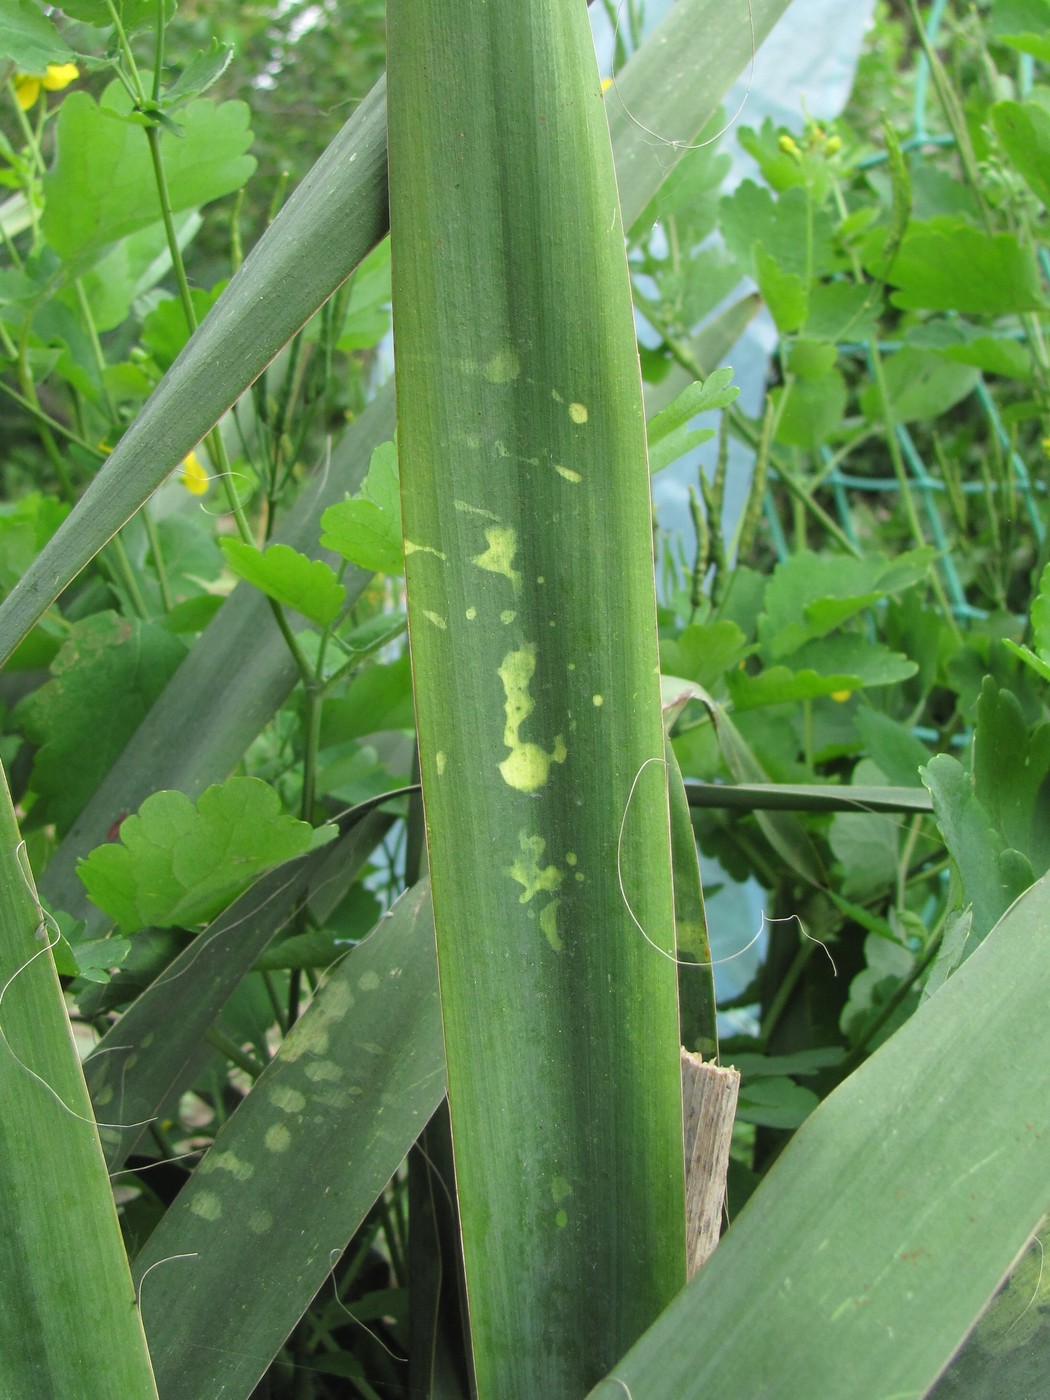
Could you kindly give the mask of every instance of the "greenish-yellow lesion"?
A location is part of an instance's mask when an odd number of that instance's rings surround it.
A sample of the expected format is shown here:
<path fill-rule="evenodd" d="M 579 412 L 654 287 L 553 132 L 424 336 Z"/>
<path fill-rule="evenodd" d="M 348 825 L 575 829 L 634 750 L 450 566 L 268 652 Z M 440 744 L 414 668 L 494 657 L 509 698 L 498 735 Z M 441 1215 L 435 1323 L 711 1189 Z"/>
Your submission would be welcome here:
<path fill-rule="evenodd" d="M 498 521 L 499 517 L 489 510 L 462 500 L 456 499 L 453 502 L 454 507 L 458 512 L 474 515 L 494 521 Z"/>
<path fill-rule="evenodd" d="M 190 1206 L 191 1212 L 200 1218 L 210 1222 L 219 1219 L 222 1214 L 222 1201 L 215 1193 L 204 1190 L 199 1190 L 192 1199 Z"/>
<path fill-rule="evenodd" d="M 432 546 L 409 540 L 406 538 L 404 541 L 404 553 L 406 556 L 418 553 L 429 554 L 434 556 L 443 561 L 447 560 L 447 555 L 442 551 Z"/>
<path fill-rule="evenodd" d="M 301 1113 L 305 1107 L 306 1100 L 302 1092 L 290 1086 L 275 1084 L 270 1093 L 270 1101 L 277 1108 L 283 1112 L 292 1113 Z"/>
<path fill-rule="evenodd" d="M 555 864 L 540 865 L 547 843 L 542 836 L 519 832 L 519 855 L 506 871 L 522 887 L 523 892 L 519 897 L 519 904 L 525 904 L 541 893 L 550 893 L 559 889 L 565 873 Z"/>
<path fill-rule="evenodd" d="M 493 384 L 502 384 L 511 383 L 519 377 L 521 372 L 521 363 L 518 355 L 513 348 L 507 346 L 502 348 L 489 358 L 485 364 L 482 371 L 484 378 Z"/>
<path fill-rule="evenodd" d="M 574 484 L 579 483 L 582 479 L 581 473 L 573 469 L 560 464 L 555 464 L 555 471 L 566 480 Z"/>
<path fill-rule="evenodd" d="M 578 425 L 584 424 L 588 421 L 589 415 L 588 409 L 584 404 L 577 402 L 573 402 L 569 404 L 569 414 L 572 422 Z"/>
<path fill-rule="evenodd" d="M 285 1124 L 277 1122 L 269 1127 L 264 1136 L 264 1144 L 269 1151 L 276 1153 L 283 1153 L 291 1144 L 291 1134 Z"/>
<path fill-rule="evenodd" d="M 523 792 L 535 792 L 547 783 L 551 764 L 565 762 L 567 749 L 561 734 L 555 737 L 552 750 L 548 752 L 538 744 L 521 740 L 520 729 L 536 707 L 528 689 L 536 666 L 536 645 L 530 643 L 506 655 L 498 670 L 505 694 L 505 711 L 506 719 L 503 742 L 511 753 L 499 764 L 500 773 L 509 786 Z"/>
<path fill-rule="evenodd" d="M 485 536 L 488 547 L 485 551 L 473 557 L 471 562 L 483 570 L 506 577 L 512 584 L 516 592 L 521 588 L 522 576 L 512 565 L 518 548 L 517 533 L 512 527 L 494 526 L 485 529 Z"/>
<path fill-rule="evenodd" d="M 440 614 L 431 610 L 423 609 L 423 616 L 441 631 L 447 630 L 447 620 Z"/>
<path fill-rule="evenodd" d="M 564 944 L 558 932 L 557 925 L 557 913 L 560 901 L 554 898 L 540 912 L 539 921 L 540 927 L 553 951 L 560 952 L 564 949 Z"/>

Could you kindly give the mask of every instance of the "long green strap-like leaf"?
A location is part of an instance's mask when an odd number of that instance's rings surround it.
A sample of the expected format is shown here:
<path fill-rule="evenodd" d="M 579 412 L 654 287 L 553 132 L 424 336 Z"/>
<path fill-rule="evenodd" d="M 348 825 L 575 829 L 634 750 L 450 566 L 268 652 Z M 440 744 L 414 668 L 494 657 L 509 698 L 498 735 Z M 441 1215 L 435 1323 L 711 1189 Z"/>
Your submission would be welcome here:
<path fill-rule="evenodd" d="M 162 1400 L 202 1400 L 206 1397 L 247 1397 L 341 1255 L 347 1243 L 443 1097 L 444 1081 L 428 888 L 424 882 L 404 895 L 373 933 L 346 958 L 291 1032 L 134 1262 Z"/>
<path fill-rule="evenodd" d="M 584 7 L 546 0 L 496 7 L 481 0 L 405 0 L 389 6 L 388 106 L 395 342 L 402 494 L 414 680 L 469 1313 L 480 1397 L 577 1396 L 680 1288 L 684 1271 L 682 1132 L 669 841 L 644 422 L 630 292 L 607 127 Z"/>
<path fill-rule="evenodd" d="M 927 1392 L 1044 1215 L 1050 1195 L 1050 1153 L 1045 1066 L 1050 1060 L 1050 875 L 1023 895 L 954 976 L 808 1119 L 731 1228 L 700 1275 L 594 1393 L 595 1400 L 710 1400 L 711 1395 L 766 1400 L 868 1400 L 874 1397 L 921 1397 Z"/>
<path fill-rule="evenodd" d="M 118 1396 L 123 1400 L 149 1400 L 156 1392 L 99 1138 L 48 945 L 55 936 L 42 921 L 4 775 L 0 768 L 0 1394 L 7 1400 Z"/>

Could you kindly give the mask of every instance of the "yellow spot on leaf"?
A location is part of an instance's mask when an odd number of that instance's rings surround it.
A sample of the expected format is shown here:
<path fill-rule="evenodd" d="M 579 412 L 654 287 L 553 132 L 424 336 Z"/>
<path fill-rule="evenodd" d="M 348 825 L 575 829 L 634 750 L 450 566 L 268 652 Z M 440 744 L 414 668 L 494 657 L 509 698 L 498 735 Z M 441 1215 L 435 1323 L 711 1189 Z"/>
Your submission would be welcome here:
<path fill-rule="evenodd" d="M 289 1086 L 275 1085 L 272 1090 L 269 1097 L 274 1106 L 284 1112 L 293 1113 L 300 1113 L 306 1106 L 306 1098 L 300 1091 Z"/>
<path fill-rule="evenodd" d="M 468 608 L 467 607 L 465 615 L 468 620 L 474 620 L 477 616 L 477 608 L 472 606 Z"/>
<path fill-rule="evenodd" d="M 514 610 L 503 610 L 500 615 L 500 620 L 504 625 L 508 625 L 514 621 L 517 615 Z"/>
<path fill-rule="evenodd" d="M 446 769 L 447 761 L 447 755 L 442 751 L 438 751 L 436 755 L 436 764 L 437 772 L 439 776 L 443 775 Z"/>
<path fill-rule="evenodd" d="M 447 630 L 447 623 L 445 618 L 439 614 L 433 611 L 424 609 L 423 614 L 430 622 L 441 630 Z"/>
<path fill-rule="evenodd" d="M 596 694 L 592 696 L 592 702 L 595 707 L 601 707 L 605 701 L 601 694 Z"/>
<path fill-rule="evenodd" d="M 489 510 L 476 506 L 461 500 L 454 500 L 453 504 L 455 509 L 462 513 L 466 513 L 475 515 L 492 520 L 497 520 L 500 518 Z"/>
<path fill-rule="evenodd" d="M 190 1207 L 192 1213 L 205 1220 L 212 1221 L 219 1219 L 222 1214 L 222 1204 L 220 1199 L 215 1193 L 204 1190 L 199 1190 L 192 1200 Z"/>
<path fill-rule="evenodd" d="M 478 568 L 509 578 L 516 592 L 521 586 L 521 574 L 513 568 L 513 562 L 517 547 L 517 534 L 513 528 L 498 526 L 487 528 L 484 533 L 489 549 L 471 559 Z"/>
<path fill-rule="evenodd" d="M 483 369 L 483 375 L 490 383 L 501 384 L 510 383 L 520 375 L 521 367 L 519 358 L 515 351 L 509 347 L 504 347 L 489 359 Z"/>
<path fill-rule="evenodd" d="M 552 1197 L 555 1203 L 559 1203 L 572 1194 L 572 1189 L 568 1180 L 560 1176 L 554 1178 L 551 1184 L 551 1191 Z"/>
<path fill-rule="evenodd" d="M 551 762 L 562 763 L 568 754 L 561 735 L 555 737 L 553 750 L 549 753 L 535 743 L 520 740 L 520 729 L 536 707 L 528 690 L 536 665 L 536 644 L 528 644 L 522 648 L 506 655 L 497 671 L 504 687 L 506 720 L 503 743 L 512 752 L 499 766 L 501 775 L 509 785 L 523 792 L 536 791 L 547 782 Z"/>
<path fill-rule="evenodd" d="M 222 1170 L 230 1173 L 240 1182 L 245 1182 L 251 1179 L 255 1173 L 255 1168 L 253 1164 L 240 1158 L 233 1151 L 222 1151 L 217 1154 L 213 1152 L 206 1155 L 205 1161 L 209 1166 L 209 1170 Z"/>
<path fill-rule="evenodd" d="M 556 1212 L 555 1221 L 557 1227 L 563 1229 L 567 1227 L 568 1221 L 568 1217 L 567 1213 L 564 1209 L 560 1209 Z"/>
<path fill-rule="evenodd" d="M 540 927 L 552 949 L 556 952 L 562 952 L 564 945 L 557 931 L 557 909 L 560 902 L 556 899 L 549 902 L 540 913 L 539 920 Z"/>
<path fill-rule="evenodd" d="M 319 1060 L 308 1063 L 305 1069 L 306 1077 L 313 1083 L 334 1082 L 342 1078 L 343 1072 L 341 1068 L 337 1063 L 327 1060 Z"/>
<path fill-rule="evenodd" d="M 569 403 L 569 413 L 570 417 L 574 423 L 581 425 L 587 422 L 589 416 L 587 407 L 581 403 L 575 402 Z"/>
<path fill-rule="evenodd" d="M 540 862 L 546 848 L 545 838 L 520 831 L 519 836 L 520 855 L 507 870 L 508 875 L 523 887 L 523 892 L 519 898 L 519 904 L 529 903 L 538 893 L 552 892 L 558 889 L 564 877 L 563 872 L 555 865 L 540 866 Z"/>
<path fill-rule="evenodd" d="M 406 556 L 415 553 L 425 553 L 433 555 L 443 561 L 448 557 L 444 552 L 434 547 L 405 539 L 404 543 L 404 552 Z"/>
<path fill-rule="evenodd" d="M 577 853 L 573 851 L 568 851 L 565 856 L 566 863 L 571 866 L 575 866 L 578 859 Z"/>
<path fill-rule="evenodd" d="M 282 1123 L 275 1123 L 269 1128 L 264 1136 L 264 1143 L 268 1150 L 275 1153 L 281 1153 L 287 1150 L 291 1143 L 291 1134 L 286 1126 Z"/>
<path fill-rule="evenodd" d="M 248 1227 L 254 1234 L 261 1235 L 269 1233 L 273 1226 L 273 1219 L 271 1214 L 263 1208 L 252 1213 L 248 1220 Z"/>
<path fill-rule="evenodd" d="M 559 464 L 555 464 L 555 469 L 557 473 L 567 480 L 573 483 L 579 483 L 582 479 L 582 475 L 577 471 Z"/>

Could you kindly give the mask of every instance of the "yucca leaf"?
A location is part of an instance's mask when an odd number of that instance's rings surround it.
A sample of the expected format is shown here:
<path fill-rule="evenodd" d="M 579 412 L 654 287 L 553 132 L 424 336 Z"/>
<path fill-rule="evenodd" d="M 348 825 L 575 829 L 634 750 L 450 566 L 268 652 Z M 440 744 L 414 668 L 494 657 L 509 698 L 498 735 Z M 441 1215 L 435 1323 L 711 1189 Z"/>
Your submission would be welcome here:
<path fill-rule="evenodd" d="M 622 1339 L 636 1334 L 679 1288 L 684 1274 L 682 1139 L 672 897 L 644 419 L 630 293 L 608 133 L 585 10 L 552 0 L 493 9 L 477 0 L 404 0 L 389 7 L 388 97 L 394 317 L 403 520 L 416 707 L 471 1332 L 479 1396 L 573 1395 L 590 1383 Z"/>

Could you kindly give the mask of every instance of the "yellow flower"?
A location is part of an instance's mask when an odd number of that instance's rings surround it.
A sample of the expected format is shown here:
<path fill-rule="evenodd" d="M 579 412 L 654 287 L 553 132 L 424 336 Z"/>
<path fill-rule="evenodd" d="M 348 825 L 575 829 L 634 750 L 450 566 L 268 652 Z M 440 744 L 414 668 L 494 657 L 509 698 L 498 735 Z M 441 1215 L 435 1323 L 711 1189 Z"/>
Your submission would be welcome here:
<path fill-rule="evenodd" d="M 831 693 L 831 699 L 838 703 L 844 703 L 850 699 L 852 692 L 848 689 L 836 691 Z"/>
<path fill-rule="evenodd" d="M 601 92 L 604 94 L 608 89 L 612 87 L 614 83 L 614 79 L 611 77 L 606 77 L 601 79 Z"/>
<path fill-rule="evenodd" d="M 183 461 L 180 481 L 191 494 L 199 496 L 207 492 L 209 485 L 209 478 L 195 452 L 191 451 Z"/>
<path fill-rule="evenodd" d="M 44 75 L 36 75 L 16 73 L 14 81 L 16 99 L 22 111 L 28 110 L 36 103 L 42 90 L 59 91 L 71 84 L 80 74 L 76 64 L 70 63 L 57 65 L 49 65 Z"/>

